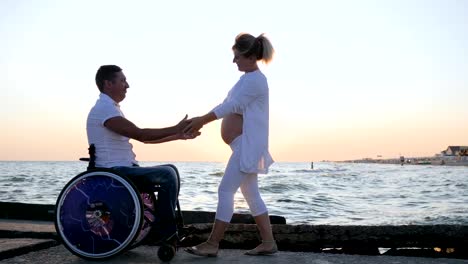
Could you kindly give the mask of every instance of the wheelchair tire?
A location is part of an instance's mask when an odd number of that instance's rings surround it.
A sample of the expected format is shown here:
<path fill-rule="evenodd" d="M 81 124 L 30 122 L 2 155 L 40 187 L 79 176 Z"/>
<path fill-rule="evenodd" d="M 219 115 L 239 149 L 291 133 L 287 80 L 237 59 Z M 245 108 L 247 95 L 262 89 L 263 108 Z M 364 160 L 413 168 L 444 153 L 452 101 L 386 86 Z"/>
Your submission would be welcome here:
<path fill-rule="evenodd" d="M 175 255 L 176 254 L 176 250 L 174 246 L 172 245 L 166 244 L 162 244 L 159 248 L 157 253 L 158 255 L 158 257 L 161 261 L 166 262 L 170 261 Z"/>
<path fill-rule="evenodd" d="M 67 183 L 59 195 L 56 204 L 55 226 L 58 236 L 69 251 L 82 258 L 94 260 L 110 258 L 130 248 L 138 236 L 143 225 L 143 203 L 140 194 L 135 186 L 128 178 L 106 169 L 99 169 L 84 172 L 76 176 Z"/>

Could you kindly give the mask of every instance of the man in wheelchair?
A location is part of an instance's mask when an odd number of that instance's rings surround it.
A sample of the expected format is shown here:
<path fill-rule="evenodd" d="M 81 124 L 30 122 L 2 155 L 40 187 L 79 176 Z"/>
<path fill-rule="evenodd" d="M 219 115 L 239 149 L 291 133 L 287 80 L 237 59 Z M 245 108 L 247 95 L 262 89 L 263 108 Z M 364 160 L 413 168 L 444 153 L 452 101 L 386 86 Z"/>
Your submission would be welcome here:
<path fill-rule="evenodd" d="M 87 117 L 87 131 L 88 143 L 95 146 L 95 167 L 110 168 L 120 174 L 127 176 L 141 191 L 158 192 L 158 203 L 155 214 L 158 233 L 165 239 L 171 239 L 176 237 L 177 228 L 175 219 L 177 215 L 175 211 L 179 189 L 179 176 L 176 167 L 172 165 L 164 165 L 152 167 L 140 167 L 137 161 L 129 140 L 134 139 L 146 143 L 161 143 L 181 139 L 193 139 L 201 133 L 191 134 L 184 134 L 183 130 L 188 123 L 186 115 L 177 125 L 163 128 L 140 128 L 126 118 L 120 108 L 119 103 L 124 100 L 129 85 L 121 68 L 115 65 L 103 65 L 98 70 L 95 78 L 96 84 L 100 92 L 99 98 Z"/>

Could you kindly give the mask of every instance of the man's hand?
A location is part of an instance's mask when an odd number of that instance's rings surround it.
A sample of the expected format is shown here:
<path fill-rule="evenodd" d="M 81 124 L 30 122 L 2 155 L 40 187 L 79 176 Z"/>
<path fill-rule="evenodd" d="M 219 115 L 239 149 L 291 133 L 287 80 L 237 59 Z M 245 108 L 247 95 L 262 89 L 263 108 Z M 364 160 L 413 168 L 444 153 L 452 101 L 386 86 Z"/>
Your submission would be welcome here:
<path fill-rule="evenodd" d="M 183 133 L 185 128 L 189 123 L 189 120 L 187 120 L 188 116 L 187 113 L 184 118 L 175 126 L 177 132 L 175 133 L 178 134 Z"/>
<path fill-rule="evenodd" d="M 199 136 L 200 134 L 201 136 L 201 132 L 198 131 L 194 133 L 181 133 L 177 134 L 177 137 L 180 139 L 185 140 L 189 139 L 193 139 Z"/>

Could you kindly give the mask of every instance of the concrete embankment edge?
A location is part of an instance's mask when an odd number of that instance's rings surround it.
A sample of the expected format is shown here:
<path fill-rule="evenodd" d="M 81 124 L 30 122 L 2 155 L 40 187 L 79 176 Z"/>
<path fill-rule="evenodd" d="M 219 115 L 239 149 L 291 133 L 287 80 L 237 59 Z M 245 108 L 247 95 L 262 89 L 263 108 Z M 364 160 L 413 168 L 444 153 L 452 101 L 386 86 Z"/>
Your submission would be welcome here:
<path fill-rule="evenodd" d="M 286 225 L 272 225 L 279 248 L 283 251 L 320 252 L 328 252 L 365 255 L 380 255 L 379 248 L 392 248 L 386 255 L 412 255 L 428 257 L 444 257 L 467 258 L 468 238 L 468 226 L 453 226 L 449 225 L 427 226 L 334 226 Z M 24 238 L 48 240 L 56 241 L 57 237 L 54 226 L 52 222 L 46 222 L 6 219 L 0 219 L 0 238 L 5 239 L 17 239 Z M 231 224 L 226 231 L 225 237 L 221 244 L 221 248 L 240 249 L 247 249 L 256 246 L 260 240 L 256 226 L 252 224 Z M 183 230 L 191 232 L 181 244 L 181 246 L 192 246 L 207 239 L 213 224 L 190 224 Z M 397 249 L 412 247 L 412 252 L 403 253 Z M 47 246 L 56 245 L 51 242 Z M 419 252 L 413 249 L 420 248 Z M 434 249 L 442 249 L 438 252 Z M 16 252 L 28 252 L 26 250 Z"/>
<path fill-rule="evenodd" d="M 371 255 L 379 255 L 379 248 L 390 248 L 387 254 L 401 254 L 401 248 L 419 248 L 420 256 L 468 258 L 468 226 L 460 225 L 440 225 L 370 226 L 294 225 L 287 225 L 285 218 L 275 215 L 272 219 L 274 233 L 280 249 L 284 251 L 325 252 Z M 10 240 L 23 250 L 12 251 L 18 254 L 43 247 L 56 245 L 58 238 L 52 221 L 53 217 L 53 206 L 47 205 L 33 205 L 9 203 L 0 203 L 0 208 L 4 207 L 15 208 L 11 210 L 0 210 L 4 214 L 0 218 L 0 239 Z M 234 219 L 236 223 L 231 224 L 227 230 L 225 238 L 221 244 L 221 248 L 245 249 L 254 247 L 260 240 L 257 229 L 250 215 L 236 214 Z M 211 230 L 214 212 L 206 212 L 184 211 L 184 216 L 186 225 L 183 231 L 190 233 L 180 246 L 190 246 L 203 241 L 207 238 Z M 35 218 L 34 210 L 48 213 L 42 214 L 48 221 L 12 219 L 16 211 L 24 212 L 26 206 L 32 210 L 22 218 Z M 28 239 L 38 239 L 37 243 Z M 3 253 L 4 257 L 12 253 Z M 409 255 L 414 254 L 414 249 Z"/>
<path fill-rule="evenodd" d="M 59 244 L 56 240 L 52 239 L 47 239 L 25 238 L 0 238 L 0 260 L 14 257 L 20 255 L 44 249 L 46 249 Z"/>

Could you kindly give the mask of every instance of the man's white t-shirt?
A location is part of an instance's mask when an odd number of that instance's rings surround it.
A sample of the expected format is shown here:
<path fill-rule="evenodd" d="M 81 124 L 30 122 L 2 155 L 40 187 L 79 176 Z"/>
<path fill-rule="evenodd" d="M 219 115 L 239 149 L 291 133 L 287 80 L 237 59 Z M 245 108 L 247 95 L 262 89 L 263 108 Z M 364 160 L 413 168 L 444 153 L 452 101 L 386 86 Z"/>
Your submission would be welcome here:
<path fill-rule="evenodd" d="M 108 168 L 116 166 L 131 166 L 139 164 L 135 159 L 136 156 L 132 149 L 133 147 L 128 138 L 120 135 L 106 128 L 104 124 L 108 119 L 119 116 L 125 117 L 118 104 L 111 98 L 108 95 L 101 93 L 94 107 L 90 111 L 87 120 L 87 135 L 89 144 L 94 144 L 96 149 L 96 167 L 106 167 Z"/>

